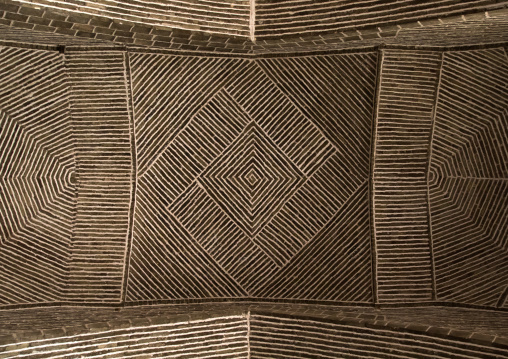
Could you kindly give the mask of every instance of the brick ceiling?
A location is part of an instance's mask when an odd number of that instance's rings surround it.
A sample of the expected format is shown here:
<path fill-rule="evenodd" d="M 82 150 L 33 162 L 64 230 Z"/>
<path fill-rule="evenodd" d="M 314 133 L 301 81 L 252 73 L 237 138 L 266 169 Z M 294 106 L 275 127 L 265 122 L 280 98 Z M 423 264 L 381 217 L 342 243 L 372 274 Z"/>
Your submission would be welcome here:
<path fill-rule="evenodd" d="M 291 1 L 283 2 L 259 1 L 250 3 L 244 0 L 155 2 L 141 0 L 103 2 L 96 0 L 84 3 L 76 0 L 56 1 L 39 0 L 31 1 L 3 0 L 0 4 L 0 39 L 36 43 L 43 45 L 96 45 L 105 43 L 118 46 L 158 48 L 173 51 L 184 51 L 208 53 L 248 55 L 313 51 L 323 51 L 347 48 L 357 48 L 387 44 L 434 46 L 468 45 L 473 43 L 500 42 L 506 41 L 508 31 L 506 1 L 485 0 L 479 1 L 379 1 Z"/>
<path fill-rule="evenodd" d="M 161 1 L 0 0 L 0 356 L 103 355 L 186 355 L 190 357 L 215 357 L 215 350 L 227 357 L 335 357 L 339 352 L 352 357 L 436 357 L 500 357 L 508 352 L 508 1 L 320 0 L 199 0 Z"/>

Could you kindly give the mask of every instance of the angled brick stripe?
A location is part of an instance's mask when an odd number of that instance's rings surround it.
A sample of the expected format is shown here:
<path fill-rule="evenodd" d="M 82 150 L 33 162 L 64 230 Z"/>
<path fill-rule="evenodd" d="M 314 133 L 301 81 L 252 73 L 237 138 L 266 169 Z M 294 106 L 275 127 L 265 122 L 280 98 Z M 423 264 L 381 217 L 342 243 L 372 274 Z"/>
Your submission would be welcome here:
<path fill-rule="evenodd" d="M 206 298 L 245 296 L 245 290 L 204 250 L 202 246 L 182 225 L 178 220 L 152 193 L 141 180 L 138 185 L 135 221 L 127 297 L 127 301 L 138 301 L 160 299 Z"/>
<path fill-rule="evenodd" d="M 195 224 L 189 226 L 187 217 L 200 208 L 198 202 L 187 209 L 184 203 L 186 191 L 210 163 L 239 135 L 248 119 L 226 93 L 220 90 L 228 80 L 236 75 L 235 69 L 244 66 L 244 61 L 190 57 L 147 55 L 132 55 L 131 62 L 139 172 L 133 246 L 127 301 L 159 299 L 205 298 L 245 296 L 246 292 L 236 279 L 238 273 L 219 254 L 206 245 L 206 233 L 195 233 Z M 176 201 L 175 215 L 170 207 Z M 154 94 L 153 87 L 160 89 Z"/>
<path fill-rule="evenodd" d="M 136 124 L 136 134 L 138 153 L 139 173 L 141 177 L 147 170 L 152 165 L 185 125 L 199 112 L 200 107 L 204 106 L 223 85 L 230 78 L 236 75 L 235 69 L 243 63 L 239 60 L 234 60 L 177 56 L 168 56 L 144 54 L 133 54 L 131 58 L 134 105 Z M 156 92 L 151 90 L 157 88 Z"/>
<path fill-rule="evenodd" d="M 74 175 L 73 166 L 66 167 L 58 158 L 48 153 L 39 142 L 29 135 L 25 129 L 4 112 L 0 110 L 0 121 L 2 129 L 0 147 L 2 151 L 2 162 L 0 169 L 3 197 L 1 212 L 3 221 L 3 225 L 1 229 L 3 242 L 8 242 L 22 231 L 35 219 L 42 215 L 61 206 L 60 216 L 64 216 L 62 225 L 66 228 L 65 221 L 72 222 L 74 202 L 74 185 L 71 181 Z"/>
<path fill-rule="evenodd" d="M 161 2 L 153 2 L 145 0 L 134 0 L 129 2 L 115 1 L 108 2 L 107 7 L 99 0 L 90 1 L 85 5 L 76 0 L 67 0 L 63 2 L 56 2 L 44 0 L 38 0 L 32 1 L 20 0 L 19 3 L 28 3 L 65 11 L 72 14 L 69 18 L 69 23 L 74 20 L 80 24 L 87 24 L 89 16 L 98 15 L 107 19 L 126 20 L 130 23 L 119 26 L 118 30 L 127 31 L 136 25 L 157 25 L 162 28 L 174 28 L 179 29 L 198 30 L 215 33 L 249 36 L 249 18 L 250 6 L 247 0 L 216 0 L 210 1 L 200 0 L 194 1 L 186 0 L 173 2 L 165 4 Z"/>
<path fill-rule="evenodd" d="M 2 73 L 0 80 L 0 277 L 0 304 L 12 304 L 60 301 L 64 299 L 68 276 L 68 265 L 76 207 L 76 197 L 75 148 L 68 106 L 68 84 L 62 57 L 55 53 L 3 47 L 0 51 L 0 66 Z"/>
<path fill-rule="evenodd" d="M 232 277 L 236 279 L 247 294 L 252 295 L 254 289 L 268 280 L 276 268 L 276 263 L 240 229 L 208 195 L 204 189 L 195 182 L 181 197 L 172 209 L 173 213 L 181 219 L 182 223 L 219 265 L 223 267 Z"/>
<path fill-rule="evenodd" d="M 249 115 L 264 131 L 279 148 L 291 159 L 300 170 L 308 176 L 312 175 L 326 160 L 334 152 L 333 147 L 313 121 L 305 116 L 302 111 L 272 79 L 257 62 L 249 62 L 245 67 L 241 77 L 234 79 L 226 88 L 230 94 Z M 255 88 L 251 85 L 255 83 Z"/>
<path fill-rule="evenodd" d="M 465 343 L 454 338 L 443 339 L 431 334 L 417 334 L 406 332 L 400 332 L 389 329 L 368 328 L 339 323 L 334 323 L 296 316 L 252 312 L 250 319 L 250 332 L 249 341 L 251 358 L 335 358 L 339 357 L 356 358 L 448 358 L 471 357 L 494 358 L 506 356 L 506 350 L 502 348 L 496 348 L 486 345 Z"/>
<path fill-rule="evenodd" d="M 369 215 L 367 189 L 367 182 L 364 181 L 333 216 L 324 228 L 313 238 L 279 271 L 255 294 L 259 297 L 312 299 L 359 302 L 372 302 Z"/>
<path fill-rule="evenodd" d="M 451 0 L 436 0 L 423 2 L 414 0 L 395 1 L 369 0 L 353 1 L 327 0 L 318 2 L 310 1 L 291 1 L 257 0 L 256 5 L 256 37 L 260 39 L 284 35 L 299 35 L 309 33 L 316 35 L 327 31 L 348 30 L 354 33 L 357 27 L 377 26 L 386 27 L 389 32 L 388 24 L 392 24 L 398 20 L 404 19 L 405 21 L 447 15 L 454 12 L 459 13 L 476 9 L 483 9 L 488 6 L 498 7 L 496 0 L 476 1 L 470 0 L 458 2 Z"/>
<path fill-rule="evenodd" d="M 245 288 L 250 288 L 250 283 L 260 281 L 257 277 L 269 274 L 273 266 L 269 258 L 247 238 L 231 220 L 206 194 L 196 183 L 196 179 L 234 140 L 248 123 L 249 118 L 226 92 L 221 91 L 204 106 L 185 127 L 141 179 L 142 191 L 147 191 L 171 211 L 214 259 Z"/>
<path fill-rule="evenodd" d="M 326 138 L 333 144 L 343 160 L 348 163 L 354 163 L 362 170 L 364 177 L 368 176 L 369 153 L 376 68 L 376 53 L 299 58 L 260 60 L 259 64 L 270 77 L 300 110 L 303 114 L 315 124 Z"/>
<path fill-rule="evenodd" d="M 250 119 L 226 92 L 221 90 L 194 115 L 191 120 L 182 126 L 174 139 L 166 143 L 164 151 L 159 154 L 149 169 L 139 176 L 162 201 L 165 206 L 169 206 L 178 198 L 218 155 L 224 151 L 241 132 Z"/>
<path fill-rule="evenodd" d="M 507 205 L 508 189 L 506 182 L 459 178 L 443 178 L 438 181 L 431 183 L 431 200 L 433 235 L 435 246 L 435 253 L 437 292 L 438 298 L 442 300 L 491 306 L 496 306 L 508 280 L 506 270 L 508 263 L 508 257 L 505 251 L 496 245 L 493 238 L 499 225 L 506 225 L 506 220 L 503 216 Z"/>
<path fill-rule="evenodd" d="M 284 206 L 281 210 L 259 234 L 254 241 L 263 245 L 264 248 L 270 248 L 271 257 L 280 265 L 286 264 L 291 258 L 296 253 L 325 226 L 334 214 L 351 196 L 365 179 L 356 171 L 350 171 L 339 156 L 335 154 L 316 171 L 313 176 L 308 179 Z"/>
<path fill-rule="evenodd" d="M 110 327 L 108 323 L 90 323 L 91 332 L 82 334 L 74 334 L 69 327 L 70 333 L 61 332 L 60 336 L 50 336 L 46 339 L 29 341 L 24 341 L 16 345 L 5 346 L 0 344 L 0 355 L 4 357 L 46 358 L 64 357 L 111 358 L 154 357 L 181 358 L 246 358 L 248 351 L 247 322 L 244 315 L 225 315 L 221 317 L 212 317 L 187 321 L 182 320 L 175 323 L 163 318 L 152 318 L 153 323 L 147 318 L 141 318 L 136 321 L 141 324 L 122 329 Z"/>
<path fill-rule="evenodd" d="M 302 185 L 265 227 L 252 240 L 265 250 L 278 265 L 283 265 L 318 231 L 322 228 L 340 205 L 361 181 L 362 174 L 355 171 L 345 173 L 343 161 L 335 157 L 331 160 L 327 161 L 336 151 L 312 119 L 305 116 L 299 106 L 295 104 L 267 74 L 260 66 L 253 62 L 245 70 L 243 77 L 235 80 L 227 87 L 228 91 L 259 125 L 270 139 L 294 162 L 307 177 L 306 183 Z M 252 88 L 251 83 L 257 83 L 256 88 Z"/>
<path fill-rule="evenodd" d="M 314 236 L 326 227 L 329 221 L 367 179 L 367 165 L 348 169 L 348 161 L 358 163 L 355 155 L 368 161 L 368 156 L 375 72 L 375 54 L 360 55 L 361 64 L 357 67 L 352 56 L 317 59 L 303 64 L 292 64 L 305 74 L 307 85 L 332 88 L 334 84 L 353 84 L 356 91 L 335 90 L 327 98 L 324 110 L 317 104 L 321 97 L 313 100 L 314 107 L 310 112 L 303 101 L 263 65 L 247 61 L 136 54 L 131 57 L 138 155 L 143 158 L 140 166 L 128 301 L 162 299 L 201 298 L 219 298 L 253 295 Z M 349 160 L 341 157 L 330 138 L 338 144 L 333 128 L 321 126 L 321 111 L 325 111 L 329 122 L 336 113 L 341 114 L 351 142 L 350 146 L 341 142 L 341 151 L 352 153 Z M 351 254 L 339 252 L 337 261 L 346 260 L 347 272 L 359 267 L 370 267 L 370 259 L 363 255 L 349 263 L 345 258 Z M 367 274 L 352 294 L 341 298 L 368 300 L 369 280 Z M 315 273 L 316 281 L 322 280 L 324 284 L 310 296 L 314 299 L 325 298 L 326 279 L 333 271 Z M 364 130 L 366 143 L 358 146 L 352 133 L 357 128 Z M 328 74 L 324 65 L 341 64 L 347 67 Z M 355 114 L 355 121 L 345 122 L 347 112 Z M 269 61 L 275 72 L 283 62 Z M 340 101 L 340 110 L 333 103 L 334 99 Z M 207 71 L 213 71 L 214 76 L 206 77 Z M 176 92 L 182 85 L 187 90 Z M 359 105 L 354 99 L 363 99 Z"/>
<path fill-rule="evenodd" d="M 507 246 L 508 228 L 508 215 L 506 209 L 508 205 L 508 137 L 506 131 L 508 124 L 508 92 L 506 85 L 508 78 L 508 61 L 505 49 L 498 49 L 445 53 L 432 147 L 431 163 L 429 173 L 430 204 L 433 236 L 435 248 L 437 295 L 442 300 L 491 306 L 503 306 L 503 298 L 508 280 L 507 268 L 508 264 Z"/>
<path fill-rule="evenodd" d="M 457 177 L 494 178 L 508 178 L 508 163 L 506 127 L 507 105 L 505 80 L 508 66 L 505 51 L 499 48 L 492 50 L 446 53 L 444 58 L 443 73 L 436 117 L 435 131 L 433 143 L 433 151 L 432 168 L 442 168 L 443 175 Z"/>
<path fill-rule="evenodd" d="M 76 163 L 79 179 L 77 212 L 70 268 L 68 301 L 85 302 L 120 302 L 122 276 L 128 228 L 132 166 L 131 160 L 130 125 L 127 100 L 128 96 L 126 81 L 125 55 L 120 52 L 92 52 L 71 52 L 66 54 L 66 62 L 72 87 L 71 100 L 71 107 L 78 148 Z"/>
<path fill-rule="evenodd" d="M 374 144 L 372 200 L 374 217 L 374 234 L 377 256 L 377 276 L 378 296 L 380 302 L 424 301 L 432 299 L 433 285 L 427 202 L 427 189 L 426 172 L 434 106 L 441 57 L 439 53 L 433 52 L 403 51 L 388 50 L 383 52 Z"/>
<path fill-rule="evenodd" d="M 250 237 L 255 237 L 306 179 L 305 175 L 299 169 L 265 134 L 263 130 L 254 122 L 250 122 L 239 137 L 203 172 L 199 179 L 199 183 L 205 188 L 208 193 L 235 221 L 240 228 Z"/>

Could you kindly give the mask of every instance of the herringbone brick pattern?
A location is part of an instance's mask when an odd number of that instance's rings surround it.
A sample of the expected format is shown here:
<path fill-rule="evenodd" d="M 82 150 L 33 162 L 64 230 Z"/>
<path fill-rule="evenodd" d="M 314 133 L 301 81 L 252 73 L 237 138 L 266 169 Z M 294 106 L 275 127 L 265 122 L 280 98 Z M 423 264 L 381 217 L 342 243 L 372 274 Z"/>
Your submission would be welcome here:
<path fill-rule="evenodd" d="M 431 164 L 429 170 L 429 182 L 432 234 L 435 252 L 437 294 L 439 299 L 450 301 L 492 306 L 504 304 L 503 294 L 508 284 L 508 211 L 508 139 L 507 135 L 508 121 L 508 58 L 504 48 L 486 50 L 445 53 L 433 136 Z"/>
<path fill-rule="evenodd" d="M 68 263 L 76 210 L 76 191 L 75 148 L 69 111 L 68 86 L 63 59 L 57 53 L 4 47 L 0 51 L 0 66 L 2 75 L 0 79 L 0 304 L 44 302 L 58 301 L 64 298 L 67 281 Z"/>

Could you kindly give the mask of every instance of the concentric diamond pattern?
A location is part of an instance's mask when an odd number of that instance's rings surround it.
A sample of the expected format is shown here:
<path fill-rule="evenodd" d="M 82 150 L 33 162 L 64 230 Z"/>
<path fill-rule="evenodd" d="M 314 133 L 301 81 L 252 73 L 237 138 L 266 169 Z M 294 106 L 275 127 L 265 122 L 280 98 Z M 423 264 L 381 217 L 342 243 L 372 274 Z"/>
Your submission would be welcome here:
<path fill-rule="evenodd" d="M 140 164 L 138 175 L 132 249 L 126 301 L 142 301 L 158 299 L 256 297 L 370 301 L 371 295 L 367 186 L 376 59 L 375 54 L 346 57 L 326 57 L 316 61 L 269 60 L 265 61 L 229 60 L 209 58 L 191 59 L 185 63 L 172 56 L 135 54 L 131 59 L 137 145 Z M 348 94 L 353 87 L 361 96 L 361 106 L 352 103 Z M 164 82 L 166 91 L 148 97 L 143 94 Z M 174 78 L 186 79 L 189 90 L 180 92 Z M 349 288 L 347 284 L 351 272 L 361 273 Z M 214 68 L 210 76 L 202 76 L 197 69 Z M 324 261 L 329 265 L 318 271 L 314 263 Z M 351 81 L 345 72 L 364 74 Z M 334 68 L 336 73 L 321 73 L 321 68 Z M 161 71 L 153 71 L 152 61 L 159 63 Z M 320 84 L 334 82 L 325 92 Z M 312 88 L 312 96 L 300 96 Z M 331 268 L 348 268 L 341 273 Z M 177 100 L 167 94 L 179 94 Z"/>
<path fill-rule="evenodd" d="M 305 180 L 305 176 L 287 156 L 264 134 L 262 129 L 252 121 L 235 142 L 200 176 L 199 181 L 209 194 L 216 202 L 235 222 L 248 236 L 254 237 L 278 211 Z"/>

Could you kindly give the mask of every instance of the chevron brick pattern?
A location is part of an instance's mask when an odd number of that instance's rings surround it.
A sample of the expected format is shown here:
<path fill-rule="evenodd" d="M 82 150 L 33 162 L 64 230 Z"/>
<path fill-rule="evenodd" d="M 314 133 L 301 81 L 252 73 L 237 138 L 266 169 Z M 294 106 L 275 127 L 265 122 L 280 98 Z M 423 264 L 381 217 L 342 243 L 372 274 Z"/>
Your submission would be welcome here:
<path fill-rule="evenodd" d="M 56 53 L 2 47 L 0 51 L 0 66 L 2 73 L 0 82 L 0 304 L 8 304 L 58 301 L 63 299 L 67 282 L 69 256 L 76 210 L 76 197 L 75 148 L 69 110 L 68 87 L 63 58 Z"/>
<path fill-rule="evenodd" d="M 491 306 L 502 306 L 506 299 L 505 290 L 508 284 L 508 153 L 508 87 L 508 58 L 504 48 L 498 49 L 445 53 L 432 147 L 431 165 L 429 169 L 429 183 L 432 230 L 435 252 L 436 278 L 438 299 L 457 302 Z"/>
<path fill-rule="evenodd" d="M 374 216 L 374 231 L 376 250 L 378 296 L 380 302 L 403 301 L 420 301 L 431 300 L 433 288 L 427 198 L 427 188 L 426 173 L 435 99 L 441 59 L 440 53 L 429 52 L 388 50 L 383 52 L 377 113 L 376 118 L 376 132 L 374 138 L 375 153 L 373 161 L 373 185 L 372 197 Z"/>
<path fill-rule="evenodd" d="M 335 56 L 304 61 L 268 61 L 264 63 L 242 60 L 230 60 L 135 54 L 131 56 L 133 92 L 139 161 L 140 165 L 133 242 L 127 299 L 133 301 L 164 299 L 254 296 L 258 295 L 338 300 L 371 300 L 367 188 L 369 140 L 376 67 L 376 54 Z M 316 252 L 341 265 L 341 271 L 334 268 L 315 272 L 312 277 L 318 284 L 312 292 L 303 294 L 297 282 L 293 292 L 285 294 L 264 288 L 275 273 L 291 273 L 306 260 L 296 254 L 303 249 Z M 291 78 L 278 79 L 286 68 L 296 73 L 310 86 L 330 89 L 329 94 L 317 92 L 311 104 L 303 106 L 303 97 L 297 97 Z M 351 142 L 339 141 L 333 130 L 342 127 L 330 119 L 334 117 L 348 118 L 341 131 Z M 345 284 L 347 274 L 358 270 L 363 274 L 357 282 Z M 362 228 L 352 231 L 344 222 L 357 216 Z M 331 63 L 342 64 L 344 68 L 323 74 L 323 66 Z M 360 248 L 350 246 L 360 237 L 364 241 Z M 352 84 L 356 92 L 335 85 Z M 171 90 L 183 85 L 189 90 L 175 92 Z M 148 91 L 155 86 L 166 90 L 155 93 Z M 362 139 L 352 135 L 358 129 L 362 129 Z M 347 165 L 348 161 L 361 164 L 352 169 Z M 211 71 L 212 76 L 204 76 L 204 71 Z M 337 241 L 342 234 L 347 237 Z M 324 254 L 331 247 L 331 254 Z"/>
<path fill-rule="evenodd" d="M 286 266 L 269 280 L 267 284 L 256 294 L 261 297 L 312 299 L 355 302 L 372 302 L 372 286 L 370 244 L 369 211 L 367 191 L 368 187 L 365 181 L 331 219 L 327 225 L 300 251 L 294 256 Z"/>
<path fill-rule="evenodd" d="M 294 191 L 298 189 L 305 180 L 305 176 L 266 136 L 261 129 L 255 122 L 251 122 L 232 145 L 213 162 L 199 178 L 199 182 L 216 202 L 225 207 L 225 212 L 230 213 L 237 223 L 249 237 L 255 237 L 284 204 Z"/>
<path fill-rule="evenodd" d="M 75 234 L 70 262 L 69 291 L 67 301 L 111 302 L 119 302 L 125 259 L 125 249 L 128 229 L 132 170 L 129 114 L 127 101 L 128 89 L 126 81 L 125 54 L 121 52 L 92 52 L 70 52 L 66 54 L 66 63 L 72 88 L 70 103 L 77 144 L 79 148 L 76 158 L 79 181 Z"/>

